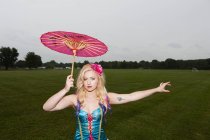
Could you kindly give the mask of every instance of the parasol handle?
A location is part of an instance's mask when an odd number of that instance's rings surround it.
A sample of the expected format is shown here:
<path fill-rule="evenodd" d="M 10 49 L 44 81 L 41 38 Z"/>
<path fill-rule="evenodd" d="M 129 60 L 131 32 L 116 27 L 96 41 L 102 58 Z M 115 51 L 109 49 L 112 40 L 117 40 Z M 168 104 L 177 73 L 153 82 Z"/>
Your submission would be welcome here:
<path fill-rule="evenodd" d="M 76 50 L 73 50 L 73 55 L 74 53 L 73 58 L 73 59 L 71 71 L 71 74 L 73 77 L 74 65 L 76 53 Z"/>

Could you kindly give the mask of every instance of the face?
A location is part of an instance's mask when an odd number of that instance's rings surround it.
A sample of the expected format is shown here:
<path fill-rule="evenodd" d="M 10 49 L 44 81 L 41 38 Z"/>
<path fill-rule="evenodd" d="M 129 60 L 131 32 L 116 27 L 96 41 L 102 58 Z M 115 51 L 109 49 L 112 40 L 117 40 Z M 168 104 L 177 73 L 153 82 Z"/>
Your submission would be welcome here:
<path fill-rule="evenodd" d="M 90 92 L 94 91 L 97 87 L 98 83 L 98 79 L 97 74 L 93 71 L 92 70 L 90 71 L 85 72 L 84 77 L 84 81 L 83 85 L 84 83 L 84 88 L 89 92 Z"/>

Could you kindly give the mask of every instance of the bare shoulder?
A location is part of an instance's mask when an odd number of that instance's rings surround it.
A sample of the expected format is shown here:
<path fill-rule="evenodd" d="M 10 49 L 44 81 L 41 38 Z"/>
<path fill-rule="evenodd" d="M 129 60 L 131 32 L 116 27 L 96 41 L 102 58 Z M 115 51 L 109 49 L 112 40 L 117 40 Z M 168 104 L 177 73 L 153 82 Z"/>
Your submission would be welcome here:
<path fill-rule="evenodd" d="M 118 95 L 117 93 L 112 92 L 108 92 L 107 95 L 109 100 L 111 104 L 114 102 L 114 98 L 115 100 Z"/>
<path fill-rule="evenodd" d="M 110 92 L 107 93 L 107 94 L 109 98 L 110 98 L 114 97 L 118 95 L 118 93 Z"/>
<path fill-rule="evenodd" d="M 108 92 L 107 94 L 109 99 L 112 100 L 116 98 L 122 94 L 120 94 L 112 92 Z"/>
<path fill-rule="evenodd" d="M 71 95 L 67 95 L 63 98 L 65 98 L 66 102 L 71 102 L 73 106 L 74 104 L 74 107 L 77 103 L 77 98 L 76 94 L 69 94 Z"/>

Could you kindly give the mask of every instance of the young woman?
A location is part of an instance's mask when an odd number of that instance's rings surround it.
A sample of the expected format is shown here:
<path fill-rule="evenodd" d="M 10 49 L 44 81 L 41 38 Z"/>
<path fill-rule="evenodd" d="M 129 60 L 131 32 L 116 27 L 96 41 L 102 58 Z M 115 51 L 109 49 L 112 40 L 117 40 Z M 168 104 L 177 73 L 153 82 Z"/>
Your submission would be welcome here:
<path fill-rule="evenodd" d="M 76 112 L 77 122 L 75 137 L 75 140 L 107 140 L 107 138 L 103 126 L 104 118 L 106 114 L 108 109 L 111 109 L 110 104 L 121 104 L 130 102 L 138 100 L 151 95 L 157 92 L 171 92 L 165 89 L 166 86 L 171 84 L 169 83 L 171 82 L 161 83 L 160 86 L 152 89 L 142 91 L 138 91 L 128 94 L 120 94 L 109 92 L 108 94 L 105 88 L 105 83 L 103 71 L 101 65 L 97 64 L 86 64 L 80 71 L 76 84 L 77 90 L 75 94 L 65 95 L 70 89 L 73 85 L 74 80 L 71 75 L 67 76 L 66 83 L 65 87 L 57 93 L 51 97 L 44 103 L 43 108 L 46 111 L 54 111 L 61 110 L 68 107 L 73 106 Z"/>

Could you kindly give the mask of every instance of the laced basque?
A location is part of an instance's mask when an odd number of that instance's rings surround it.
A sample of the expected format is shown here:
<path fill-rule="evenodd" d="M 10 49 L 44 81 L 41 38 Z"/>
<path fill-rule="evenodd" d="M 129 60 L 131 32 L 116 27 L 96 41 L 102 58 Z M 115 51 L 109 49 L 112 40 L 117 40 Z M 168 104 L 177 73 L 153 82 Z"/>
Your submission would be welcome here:
<path fill-rule="evenodd" d="M 107 106 L 107 107 L 103 104 L 99 102 L 99 107 L 92 111 L 92 113 L 88 113 L 88 112 L 82 109 L 81 109 L 81 105 L 79 101 L 80 100 L 77 100 L 76 111 L 76 116 L 78 116 L 78 114 L 81 110 L 85 112 L 88 114 L 92 114 L 93 112 L 101 107 L 101 108 L 103 111 L 103 115 L 105 115 L 107 111 L 107 109 L 111 111 L 111 107 L 109 99 L 107 95 L 106 96 L 106 101 L 105 99 Z"/>
<path fill-rule="evenodd" d="M 111 105 L 110 107 L 108 96 L 106 96 L 106 99 L 105 99 L 107 107 L 103 104 L 99 102 L 99 107 L 98 107 L 94 110 L 92 112 L 88 112 L 83 109 L 81 109 L 81 105 L 79 101 L 77 101 L 77 104 L 75 108 L 76 110 L 77 125 L 75 137 L 75 140 L 107 140 L 104 129 L 103 130 L 103 125 L 106 120 L 105 116 L 108 110 L 111 110 Z"/>

